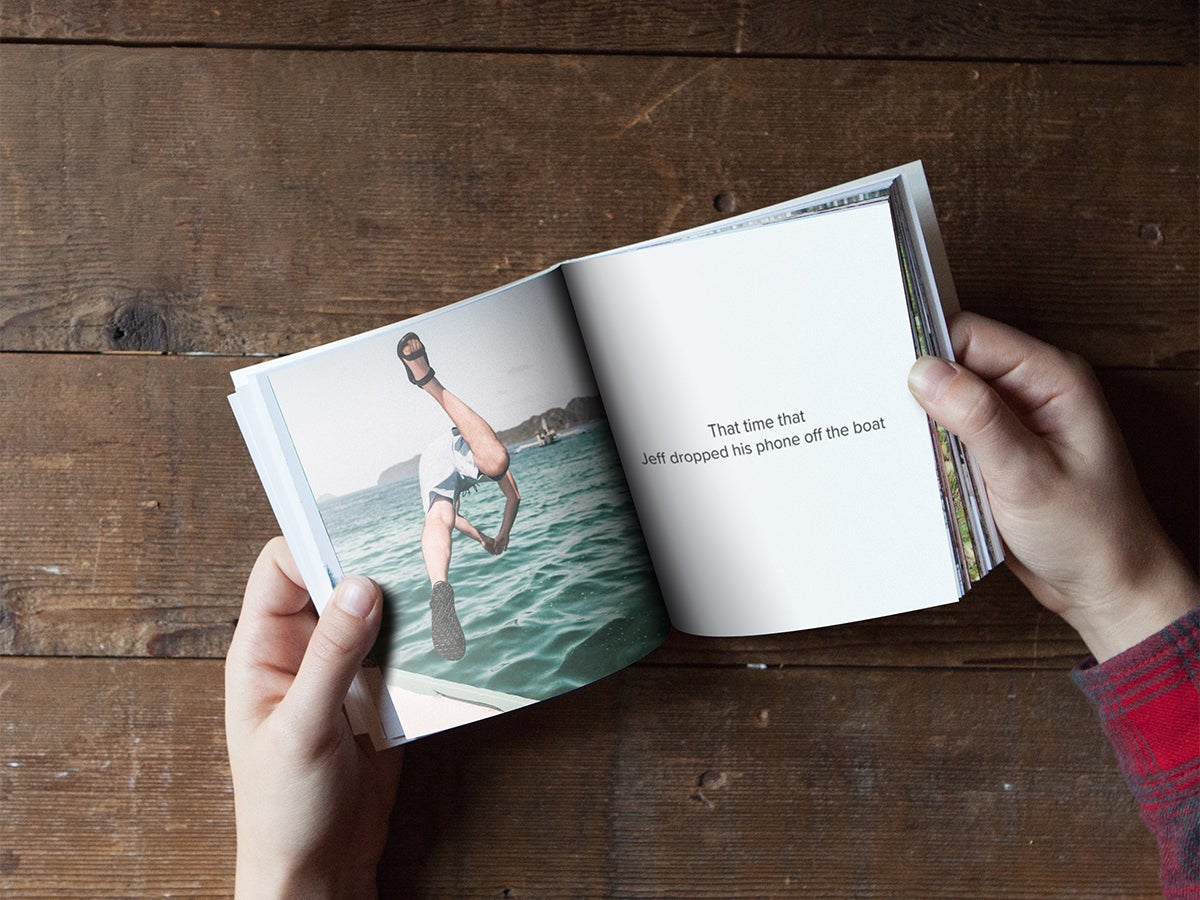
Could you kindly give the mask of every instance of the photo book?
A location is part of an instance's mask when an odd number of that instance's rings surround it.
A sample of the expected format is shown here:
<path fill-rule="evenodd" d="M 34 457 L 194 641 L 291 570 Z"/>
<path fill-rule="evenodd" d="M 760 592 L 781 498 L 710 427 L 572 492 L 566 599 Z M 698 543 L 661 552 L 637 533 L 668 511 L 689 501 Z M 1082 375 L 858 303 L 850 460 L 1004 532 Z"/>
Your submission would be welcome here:
<path fill-rule="evenodd" d="M 346 701 L 351 724 L 383 748 L 562 694 L 626 667 L 659 646 L 672 628 L 702 636 L 748 636 L 828 626 L 955 602 L 1002 558 L 979 472 L 963 446 L 928 418 L 907 390 L 907 371 L 922 353 L 952 357 L 945 316 L 957 303 L 922 166 L 915 163 L 717 223 L 572 261 L 416 318 L 233 372 L 231 403 L 264 488 L 319 612 L 344 574 L 368 575 L 384 588 L 383 631 Z"/>

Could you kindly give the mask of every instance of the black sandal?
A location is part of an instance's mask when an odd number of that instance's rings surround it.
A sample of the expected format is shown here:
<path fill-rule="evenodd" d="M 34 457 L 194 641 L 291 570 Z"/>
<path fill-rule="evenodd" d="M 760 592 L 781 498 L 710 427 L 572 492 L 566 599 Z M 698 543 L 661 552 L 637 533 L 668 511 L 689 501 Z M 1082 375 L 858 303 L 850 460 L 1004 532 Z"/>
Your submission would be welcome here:
<path fill-rule="evenodd" d="M 432 643 L 438 654 L 448 661 L 457 661 L 465 655 L 466 641 L 456 610 L 454 592 L 451 585 L 443 580 L 433 585 L 430 601 L 432 634 Z"/>
<path fill-rule="evenodd" d="M 404 345 L 413 340 L 420 342 L 420 338 L 415 333 L 409 332 L 400 339 L 397 345 L 397 354 L 403 363 L 408 379 L 414 386 L 422 387 L 435 377 L 435 372 L 429 364 L 428 355 L 425 346 L 421 343 L 420 349 L 406 354 L 403 350 Z M 408 362 L 423 358 L 428 368 L 427 373 L 419 379 L 415 377 Z"/>

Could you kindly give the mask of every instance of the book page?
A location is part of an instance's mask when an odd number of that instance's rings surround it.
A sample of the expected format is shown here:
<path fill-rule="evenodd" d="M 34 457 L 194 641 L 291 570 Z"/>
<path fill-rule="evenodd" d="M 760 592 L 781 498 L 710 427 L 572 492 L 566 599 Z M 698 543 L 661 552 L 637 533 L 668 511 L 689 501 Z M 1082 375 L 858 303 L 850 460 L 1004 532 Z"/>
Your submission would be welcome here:
<path fill-rule="evenodd" d="M 343 574 L 372 576 L 385 590 L 385 624 L 375 652 L 382 676 L 365 680 L 362 690 L 386 696 L 398 715 L 385 722 L 376 744 L 397 743 L 554 696 L 624 668 L 659 645 L 670 628 L 560 271 L 556 268 L 482 296 L 399 324 L 238 372 L 234 406 L 281 524 L 319 609 Z"/>
<path fill-rule="evenodd" d="M 684 631 L 708 636 L 780 632 L 862 619 L 955 601 L 959 592 L 926 417 L 905 387 L 915 353 L 889 206 L 882 201 L 733 232 L 618 252 L 563 265 L 567 281 L 673 623 Z"/>

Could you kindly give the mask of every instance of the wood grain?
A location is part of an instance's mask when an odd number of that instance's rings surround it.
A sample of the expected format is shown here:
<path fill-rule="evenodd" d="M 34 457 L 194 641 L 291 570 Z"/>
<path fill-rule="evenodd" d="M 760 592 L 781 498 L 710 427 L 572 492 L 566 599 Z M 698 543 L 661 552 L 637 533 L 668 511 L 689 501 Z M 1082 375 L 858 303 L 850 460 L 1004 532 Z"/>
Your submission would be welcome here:
<path fill-rule="evenodd" d="M 0 819 L 0 892 L 12 897 L 225 896 L 232 894 L 233 839 L 232 796 L 223 734 L 222 666 L 215 662 L 132 663 L 106 660 L 28 660 L 0 659 L 0 679 L 6 720 L 0 788 L 5 813 Z"/>
<path fill-rule="evenodd" d="M 1100 366 L 1196 367 L 1198 228 L 1195 183 L 1200 142 L 1194 69 L 1167 67 L 359 52 L 264 52 L 24 45 L 5 47 L 0 214 L 6 234 L 0 265 L 0 350 L 129 350 L 272 354 L 293 351 L 462 299 L 565 259 L 717 219 L 716 205 L 742 212 L 914 158 L 925 159 L 963 303 L 1082 352 Z"/>
<path fill-rule="evenodd" d="M 235 3 L 153 0 L 54 0 L 36 3 L 9 3 L 0 8 L 0 37 L 59 41 L 286 46 L 494 49 L 544 52 L 999 59 L 1179 63 L 1197 60 L 1197 14 L 1193 3 L 1167 2 L 1142 9 L 1114 0 L 1095 0 L 1083 6 L 1069 0 L 1024 0 L 982 7 L 945 0 L 900 0 L 884 5 L 862 0 L 821 0 L 799 4 L 778 0 L 638 2 L 634 0 L 536 0 L 500 2 L 392 2 L 372 0 L 350 4 L 318 0 Z"/>
<path fill-rule="evenodd" d="M 223 655 L 240 602 L 240 586 L 264 539 L 277 529 L 225 399 L 235 360 L 0 354 L 0 383 L 5 386 L 5 427 L 0 430 L 0 471 L 6 491 L 0 541 L 5 550 L 0 586 L 3 652 L 72 655 Z"/>
<path fill-rule="evenodd" d="M 6 485 L 0 525 L 0 653 L 24 655 L 151 656 L 224 656 L 246 576 L 261 544 L 278 531 L 226 401 L 229 371 L 250 361 L 232 358 L 126 355 L 0 354 L 0 382 L 5 388 L 5 427 L 0 430 L 0 484 Z M 815 632 L 738 641 L 716 641 L 678 636 L 654 658 L 661 663 L 875 664 L 905 666 L 1070 666 L 1084 653 L 1068 627 L 1040 609 L 1012 576 L 997 572 L 957 606 Z M 1200 454 L 1200 436 L 1194 414 L 1200 390 L 1195 372 L 1118 370 L 1104 373 L 1103 382 L 1129 438 L 1149 496 L 1173 537 L 1196 561 L 1198 476 L 1194 462 Z"/>
<path fill-rule="evenodd" d="M 380 877 L 383 897 L 883 897 L 931 900 L 961 896 L 1124 897 L 1156 895 L 1156 856 L 1087 702 L 1063 673 L 852 669 L 746 670 L 640 666 L 553 702 L 418 742 L 407 749 L 400 796 Z M 1 673 L 6 710 L 20 710 L 22 727 L 5 729 L 0 785 L 6 813 L 0 820 L 0 890 L 13 897 L 215 896 L 231 891 L 233 852 L 232 798 L 222 739 L 222 664 L 212 661 L 6 659 Z"/>

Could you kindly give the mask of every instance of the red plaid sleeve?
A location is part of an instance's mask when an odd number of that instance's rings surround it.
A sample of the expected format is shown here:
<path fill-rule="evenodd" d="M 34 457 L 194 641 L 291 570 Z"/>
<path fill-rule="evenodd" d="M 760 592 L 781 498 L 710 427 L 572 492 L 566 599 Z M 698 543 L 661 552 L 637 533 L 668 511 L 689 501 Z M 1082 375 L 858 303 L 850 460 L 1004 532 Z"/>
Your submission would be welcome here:
<path fill-rule="evenodd" d="M 1104 730 L 1114 746 L 1123 773 L 1141 809 L 1141 815 L 1159 844 L 1164 897 L 1173 898 L 1200 898 L 1200 610 L 1192 612 L 1140 644 L 1101 664 L 1090 658 L 1074 671 L 1073 677 L 1098 710 Z"/>

